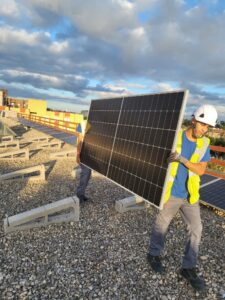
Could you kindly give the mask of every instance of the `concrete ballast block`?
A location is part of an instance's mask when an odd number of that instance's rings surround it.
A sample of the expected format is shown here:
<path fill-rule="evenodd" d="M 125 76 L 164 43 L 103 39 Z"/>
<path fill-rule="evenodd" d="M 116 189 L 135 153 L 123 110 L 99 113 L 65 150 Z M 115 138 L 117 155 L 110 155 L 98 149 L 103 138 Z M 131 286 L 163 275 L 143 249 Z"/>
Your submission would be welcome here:
<path fill-rule="evenodd" d="M 63 141 L 62 143 L 62 141 L 50 141 L 52 142 L 41 143 L 43 144 L 38 144 L 36 148 L 38 149 L 42 148 L 40 149 L 47 148 L 54 148 L 52 147 L 59 148 L 59 150 L 62 146 Z"/>
<path fill-rule="evenodd" d="M 21 230 L 25 230 L 36 227 L 45 226 L 55 223 L 59 223 L 73 221 L 79 221 L 79 199 L 75 196 L 73 196 L 40 207 L 9 217 L 4 218 L 4 229 L 5 233 Z"/>
<path fill-rule="evenodd" d="M 73 158 L 73 159 L 76 158 L 76 149 L 70 149 L 72 150 L 67 150 L 59 152 L 51 153 L 50 156 L 51 159 L 58 159 Z"/>
<path fill-rule="evenodd" d="M 38 165 L 36 166 L 23 169 L 12 172 L 6 174 L 0 175 L 0 181 L 9 180 L 22 180 L 26 179 L 30 181 L 43 180 L 45 180 L 45 167 L 42 163 L 42 165 Z"/>
<path fill-rule="evenodd" d="M 13 136 L 12 135 L 8 135 L 6 136 L 2 136 L 1 138 L 1 142 L 9 142 L 13 141 Z"/>
<path fill-rule="evenodd" d="M 7 141 L 0 143 L 0 148 L 10 148 L 10 147 L 14 148 L 19 149 L 19 141 L 17 140 L 13 141 Z"/>
<path fill-rule="evenodd" d="M 132 196 L 116 201 L 115 206 L 116 211 L 117 211 L 120 213 L 122 213 L 133 210 L 139 210 L 144 209 L 146 208 L 145 203 L 145 202 L 142 198 L 135 195 L 133 196 Z"/>
<path fill-rule="evenodd" d="M 77 167 L 76 167 L 72 170 L 71 175 L 73 178 L 79 178 L 80 177 L 81 169 L 79 166 Z"/>
<path fill-rule="evenodd" d="M 29 160 L 29 149 L 27 148 L 23 149 L 7 152 L 9 151 L 2 153 L 0 153 L 0 160 L 7 160 L 11 159 L 10 160 L 14 159 L 14 160 L 16 159 Z"/>
<path fill-rule="evenodd" d="M 26 141 L 28 142 L 49 142 L 54 138 L 50 137 L 34 137 L 36 138 L 31 138 Z"/>

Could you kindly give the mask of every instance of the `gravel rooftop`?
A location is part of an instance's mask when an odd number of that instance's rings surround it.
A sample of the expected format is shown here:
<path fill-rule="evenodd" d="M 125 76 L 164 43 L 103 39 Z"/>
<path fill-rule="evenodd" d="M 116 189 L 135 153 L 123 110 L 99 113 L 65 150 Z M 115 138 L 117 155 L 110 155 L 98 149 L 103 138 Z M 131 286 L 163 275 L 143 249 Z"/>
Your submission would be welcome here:
<path fill-rule="evenodd" d="M 75 159 L 50 160 L 49 153 L 57 150 L 47 150 L 35 151 L 29 161 L 0 161 L 0 174 L 43 163 L 50 168 L 45 182 L 0 182 L 0 299 L 26 299 L 37 300 L 49 299 L 53 300 L 80 299 L 148 299 L 163 300 L 222 299 L 221 295 L 225 292 L 225 222 L 224 213 L 202 205 L 201 209 L 202 219 L 204 227 L 199 259 L 199 272 L 204 275 L 207 285 L 206 291 L 200 293 L 193 290 L 178 274 L 185 242 L 186 230 L 179 213 L 174 219 L 169 229 L 163 260 L 167 271 L 166 275 L 157 275 L 151 269 L 146 260 L 146 256 L 152 224 L 157 209 L 151 206 L 144 210 L 132 211 L 121 214 L 115 210 L 115 201 L 127 197 L 130 193 L 98 174 L 94 171 L 87 190 L 87 194 L 92 200 L 80 205 L 80 221 L 66 223 L 5 234 L 3 228 L 3 220 L 6 214 L 11 216 L 76 194 L 77 180 L 70 175 L 76 164 Z M 25 131 L 22 125 L 11 119 L 5 119 L 8 125 L 25 139 L 47 135 L 32 129 Z M 64 144 L 63 149 L 69 149 L 73 146 Z M 27 147 L 34 149 L 34 142 Z"/>

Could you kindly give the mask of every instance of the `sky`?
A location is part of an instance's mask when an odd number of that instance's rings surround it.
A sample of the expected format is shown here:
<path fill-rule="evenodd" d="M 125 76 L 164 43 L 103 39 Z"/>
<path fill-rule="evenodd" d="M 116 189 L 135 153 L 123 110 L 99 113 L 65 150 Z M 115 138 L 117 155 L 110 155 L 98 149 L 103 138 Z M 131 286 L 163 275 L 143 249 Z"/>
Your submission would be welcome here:
<path fill-rule="evenodd" d="M 91 99 L 110 98 L 125 95 L 133 95 L 164 92 L 175 90 L 189 89 L 189 95 L 185 115 L 190 116 L 199 104 L 212 104 L 217 108 L 220 120 L 225 120 L 225 0 L 219 0 L 188 0 L 63 0 L 0 0 L 0 88 L 6 88 L 10 97 L 45 99 L 49 108 L 78 112 L 89 109 Z"/>

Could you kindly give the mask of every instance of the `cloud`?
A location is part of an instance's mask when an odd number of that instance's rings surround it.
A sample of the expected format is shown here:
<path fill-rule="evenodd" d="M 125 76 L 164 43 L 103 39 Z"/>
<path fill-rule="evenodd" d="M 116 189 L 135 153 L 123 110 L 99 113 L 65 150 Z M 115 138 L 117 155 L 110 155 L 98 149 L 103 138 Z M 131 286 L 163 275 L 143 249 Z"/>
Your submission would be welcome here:
<path fill-rule="evenodd" d="M 190 88 L 189 106 L 194 106 L 198 100 L 213 103 L 219 107 L 224 106 L 225 94 L 215 92 L 216 88 L 222 90 L 225 86 L 225 58 L 223 54 L 225 46 L 225 35 L 224 31 L 225 23 L 224 13 L 220 1 L 200 1 L 197 6 L 191 6 L 191 2 L 182 0 L 138 0 L 134 1 L 122 0 L 89 0 L 83 1 L 61 0 L 2 0 L 0 14 L 0 50 L 1 78 L 3 83 L 12 88 L 19 84 L 23 86 L 18 96 L 22 97 L 33 89 L 37 95 L 39 90 L 44 99 L 50 96 L 49 90 L 54 89 L 59 96 L 65 93 L 72 93 L 73 102 L 83 97 L 88 102 L 90 98 L 111 96 L 125 93 L 130 94 L 136 92 L 145 93 L 149 91 L 166 91 L 171 89 Z M 214 92 L 206 92 L 205 86 L 214 87 Z M 141 79 L 143 79 L 143 91 L 141 87 Z M 90 84 L 94 80 L 96 84 Z"/>
<path fill-rule="evenodd" d="M 1 3 L 1 15 L 4 17 L 12 18 L 12 16 L 16 17 L 17 16 L 20 14 L 19 8 L 16 2 L 17 1 L 7 0 L 2 0 Z"/>
<path fill-rule="evenodd" d="M 55 89 L 65 89 L 72 92 L 73 92 L 78 95 L 83 93 L 81 92 L 86 88 L 88 84 L 88 80 L 84 78 L 78 76 L 70 75 L 62 75 L 61 77 L 52 75 L 49 75 L 37 73 L 33 73 L 21 71 L 13 70 L 3 70 L 1 77 L 3 78 L 5 82 L 14 82 L 32 85 L 33 86 L 37 86 L 40 88 L 44 89 L 48 89 L 50 86 Z"/>
<path fill-rule="evenodd" d="M 152 90 L 158 92 L 156 91 L 161 92 L 168 92 L 174 90 L 174 88 L 171 84 L 167 83 L 159 83 L 157 84 L 152 86 Z"/>

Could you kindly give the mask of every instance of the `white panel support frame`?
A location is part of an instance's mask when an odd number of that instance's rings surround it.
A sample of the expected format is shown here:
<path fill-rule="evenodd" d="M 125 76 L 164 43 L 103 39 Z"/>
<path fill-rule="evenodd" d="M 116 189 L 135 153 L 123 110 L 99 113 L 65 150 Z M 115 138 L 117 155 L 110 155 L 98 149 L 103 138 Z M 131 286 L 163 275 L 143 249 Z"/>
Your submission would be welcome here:
<path fill-rule="evenodd" d="M 66 159 L 64 158 L 71 159 L 69 158 L 75 159 L 76 157 L 76 147 L 75 149 L 67 150 L 59 152 L 50 153 L 50 158 L 53 159 Z"/>
<path fill-rule="evenodd" d="M 80 211 L 79 206 L 79 199 L 75 196 L 69 197 L 34 209 L 9 217 L 7 216 L 4 220 L 4 229 L 5 233 L 8 233 L 21 230 L 25 230 L 30 229 L 36 227 L 46 226 L 52 224 L 73 221 L 79 221 L 79 215 Z"/>
<path fill-rule="evenodd" d="M 123 213 L 128 211 L 137 210 L 141 210 L 146 208 L 146 203 L 142 198 L 137 196 L 138 195 L 134 195 L 129 197 L 116 201 L 115 206 L 116 211 L 120 213 Z"/>
<path fill-rule="evenodd" d="M 50 148 L 54 148 L 52 147 L 60 149 L 62 146 L 63 142 L 61 141 L 50 141 L 52 142 L 48 142 L 40 144 L 37 145 L 36 149 Z"/>
<path fill-rule="evenodd" d="M 8 141 L 0 143 L 0 148 L 10 148 L 10 147 L 14 148 L 19 149 L 19 141 L 17 140 L 13 141 Z"/>
<path fill-rule="evenodd" d="M 22 160 L 29 160 L 29 149 L 27 148 L 23 149 L 7 152 L 9 151 L 1 153 L 0 154 L 0 160 L 17 160 L 15 159 Z"/>
<path fill-rule="evenodd" d="M 6 174 L 0 175 L 0 181 L 4 181 L 9 180 L 7 181 L 23 180 L 34 181 L 43 180 L 44 182 L 45 178 L 45 167 L 43 164 L 23 169 L 12 172 Z M 36 174 L 37 173 L 39 174 Z"/>

